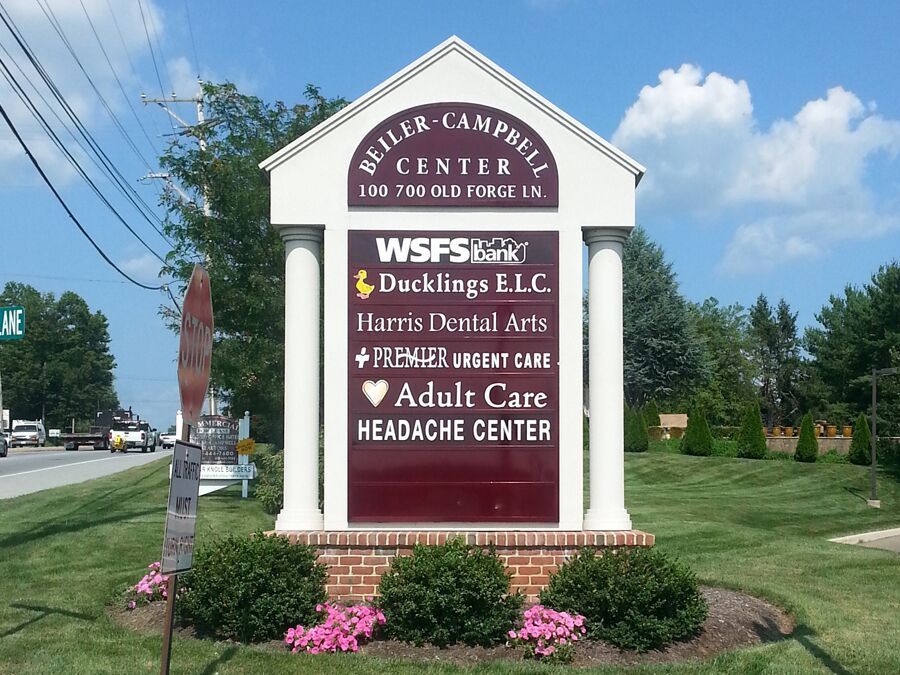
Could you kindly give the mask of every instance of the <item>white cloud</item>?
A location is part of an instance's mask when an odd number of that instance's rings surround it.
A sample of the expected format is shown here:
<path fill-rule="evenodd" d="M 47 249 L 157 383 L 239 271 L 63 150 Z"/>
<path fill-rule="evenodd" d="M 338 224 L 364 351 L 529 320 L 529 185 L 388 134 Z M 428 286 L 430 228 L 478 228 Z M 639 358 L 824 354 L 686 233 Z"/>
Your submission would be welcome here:
<path fill-rule="evenodd" d="M 146 282 L 155 282 L 158 280 L 161 264 L 157 258 L 149 253 L 145 253 L 127 258 L 118 263 L 119 267 L 128 274 L 139 281 Z"/>
<path fill-rule="evenodd" d="M 791 119 L 779 119 L 763 131 L 755 121 L 749 85 L 715 72 L 705 76 L 699 67 L 687 64 L 661 72 L 658 85 L 644 87 L 613 135 L 613 141 L 649 167 L 639 194 L 639 205 L 649 213 L 679 213 L 697 217 L 748 221 L 736 229 L 719 268 L 741 273 L 776 249 L 783 259 L 802 257 L 821 245 L 860 235 L 874 236 L 900 226 L 897 219 L 867 184 L 866 172 L 872 158 L 880 152 L 892 157 L 900 150 L 900 122 L 877 115 L 873 104 L 864 105 L 855 94 L 839 86 L 829 89 L 824 97 L 807 102 Z"/>
<path fill-rule="evenodd" d="M 143 110 L 138 98 L 141 91 L 156 91 L 158 87 L 148 74 L 152 73 L 149 50 L 140 11 L 142 7 L 154 45 L 163 41 L 165 26 L 163 14 L 152 0 L 143 0 L 140 7 L 137 2 L 108 2 L 104 0 L 85 0 L 78 2 L 67 0 L 8 0 L 4 6 L 21 35 L 77 114 L 90 130 L 105 133 L 113 124 L 77 63 L 56 31 L 52 22 L 57 23 L 86 71 L 113 111 L 128 129 L 145 156 L 154 161 L 153 150 L 135 129 L 135 122 L 128 107 L 130 102 L 142 117 L 146 127 L 151 128 L 149 114 Z M 10 107 L 12 119 L 52 178 L 62 182 L 75 176 L 58 150 L 54 149 L 30 114 L 18 101 L 8 84 L 4 80 L 0 86 L 0 93 L 5 107 Z M 25 75 L 38 86 L 40 92 L 49 102 L 54 99 L 5 27 L 0 25 L 3 43 L 10 52 L 10 57 L 2 55 L 16 77 L 64 142 L 72 149 L 73 142 L 25 79 Z M 5 125 L 0 125 L 0 171 L 7 182 L 9 175 L 21 175 L 22 181 L 34 176 L 34 171 Z M 104 149 L 110 152 L 125 145 L 125 140 L 101 138 Z M 130 99 L 125 101 L 116 81 L 116 74 Z M 66 119 L 60 107 L 53 105 L 58 115 Z M 102 42 L 103 50 L 94 34 L 94 29 Z M 24 69 L 24 76 L 17 68 L 14 63 Z"/>

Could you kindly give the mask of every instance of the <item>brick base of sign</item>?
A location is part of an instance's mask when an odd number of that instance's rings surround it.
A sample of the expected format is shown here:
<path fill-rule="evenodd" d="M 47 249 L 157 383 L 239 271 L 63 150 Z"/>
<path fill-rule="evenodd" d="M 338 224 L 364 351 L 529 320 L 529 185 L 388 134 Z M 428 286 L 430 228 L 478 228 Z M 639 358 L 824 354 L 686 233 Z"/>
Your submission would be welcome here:
<path fill-rule="evenodd" d="M 333 531 L 301 531 L 276 533 L 289 538 L 290 543 L 311 545 L 316 549 L 320 562 L 328 566 L 327 592 L 330 598 L 345 603 L 362 601 L 377 594 L 382 574 L 388 570 L 391 562 L 397 555 L 408 555 L 415 544 L 441 544 L 452 539 L 461 539 L 470 545 L 493 546 L 511 574 L 512 592 L 521 591 L 531 603 L 548 583 L 549 575 L 568 559 L 584 548 L 601 548 L 651 547 L 655 536 L 638 530 L 626 531 Z"/>

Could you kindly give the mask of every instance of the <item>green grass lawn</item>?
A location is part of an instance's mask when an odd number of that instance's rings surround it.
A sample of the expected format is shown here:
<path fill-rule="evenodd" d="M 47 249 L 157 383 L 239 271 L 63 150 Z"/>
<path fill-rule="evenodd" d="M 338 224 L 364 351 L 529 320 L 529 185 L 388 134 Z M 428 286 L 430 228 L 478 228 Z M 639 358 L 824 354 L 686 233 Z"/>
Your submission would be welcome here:
<path fill-rule="evenodd" d="M 775 644 L 729 653 L 709 662 L 638 669 L 632 672 L 723 673 L 900 673 L 900 557 L 883 551 L 829 543 L 830 536 L 900 525 L 900 485 L 889 477 L 881 480 L 882 511 L 866 507 L 867 470 L 849 465 L 802 465 L 791 462 L 753 461 L 720 457 L 700 458 L 661 453 L 626 456 L 628 506 L 636 527 L 656 533 L 658 546 L 692 565 L 703 582 L 731 587 L 773 600 L 796 615 L 799 625 L 794 637 Z M 161 639 L 120 629 L 105 615 L 105 606 L 123 585 L 138 580 L 147 564 L 159 558 L 167 483 L 166 463 L 159 462 L 95 481 L 0 502 L 0 673 L 157 673 Z M 450 666 L 423 667 L 359 656 L 311 657 L 270 652 L 227 644 L 175 639 L 173 673 L 461 672 Z M 218 533 L 247 532 L 273 525 L 254 500 L 242 501 L 234 488 L 200 499 L 198 533 L 200 543 Z M 526 664 L 481 666 L 477 672 L 502 673 L 551 670 Z"/>

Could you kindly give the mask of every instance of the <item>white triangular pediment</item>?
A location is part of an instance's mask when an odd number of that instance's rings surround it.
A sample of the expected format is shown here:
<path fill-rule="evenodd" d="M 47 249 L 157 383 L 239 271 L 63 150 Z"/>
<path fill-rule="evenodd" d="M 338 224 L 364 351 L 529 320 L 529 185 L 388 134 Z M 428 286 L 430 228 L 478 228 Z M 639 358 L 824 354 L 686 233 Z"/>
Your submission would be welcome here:
<path fill-rule="evenodd" d="M 398 89 L 413 86 L 422 87 L 424 80 L 432 79 L 445 87 L 446 93 L 440 100 L 463 100 L 451 94 L 448 80 L 444 79 L 442 65 L 452 65 L 462 80 L 474 77 L 476 82 L 483 84 L 484 98 L 488 102 L 495 98 L 490 89 L 501 88 L 516 95 L 531 107 L 554 120 L 577 137 L 634 175 L 636 185 L 645 171 L 642 165 L 563 111 L 473 48 L 457 36 L 452 36 L 433 49 L 347 106 L 324 122 L 261 162 L 260 167 L 269 171 L 299 155 L 328 135 L 337 132 L 346 124 L 372 107 L 387 102 Z"/>

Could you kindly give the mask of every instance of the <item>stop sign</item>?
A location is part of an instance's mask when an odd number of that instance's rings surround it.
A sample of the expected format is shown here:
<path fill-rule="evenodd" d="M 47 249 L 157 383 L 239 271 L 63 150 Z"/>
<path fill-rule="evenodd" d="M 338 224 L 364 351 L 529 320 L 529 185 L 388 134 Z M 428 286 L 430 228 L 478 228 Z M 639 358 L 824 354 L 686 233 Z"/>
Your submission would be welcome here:
<path fill-rule="evenodd" d="M 178 362 L 178 378 L 183 418 L 188 424 L 197 425 L 209 381 L 213 335 L 213 316 L 210 283 L 208 274 L 201 265 L 195 265 L 183 301 Z"/>

